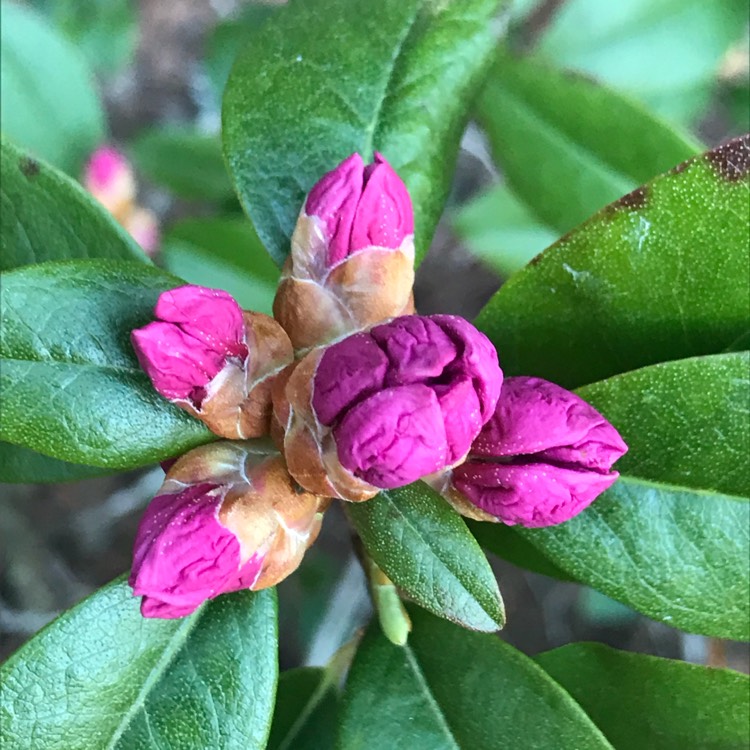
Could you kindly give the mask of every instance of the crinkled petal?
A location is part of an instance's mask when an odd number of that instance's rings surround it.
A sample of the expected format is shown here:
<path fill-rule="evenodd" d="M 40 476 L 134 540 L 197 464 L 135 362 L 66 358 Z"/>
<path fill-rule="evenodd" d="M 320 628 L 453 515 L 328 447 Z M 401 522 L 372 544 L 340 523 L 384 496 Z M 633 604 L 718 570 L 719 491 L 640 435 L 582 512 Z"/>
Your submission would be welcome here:
<path fill-rule="evenodd" d="M 404 385 L 422 382 L 442 376 L 446 367 L 456 359 L 457 351 L 452 341 L 439 326 L 428 318 L 414 315 L 399 317 L 383 325 L 376 326 L 369 333 L 388 357 L 389 367 L 386 381 L 387 385 Z"/>
<path fill-rule="evenodd" d="M 156 496 L 146 510 L 138 528 L 130 583 L 135 595 L 147 596 L 178 608 L 194 607 L 224 591 L 237 579 L 240 569 L 240 546 L 236 537 L 218 522 L 217 513 L 223 493 L 213 484 L 197 484 L 178 493 Z"/>
<path fill-rule="evenodd" d="M 464 379 L 450 385 L 433 387 L 438 399 L 444 422 L 448 449 L 446 460 L 448 465 L 452 465 L 467 455 L 475 438 L 483 426 L 479 400 L 471 380 Z"/>
<path fill-rule="evenodd" d="M 350 410 L 334 430 L 340 463 L 359 478 L 375 486 L 388 489 L 405 485 L 446 466 L 447 446 L 445 429 L 439 403 L 433 390 L 423 385 L 412 385 L 391 388 L 373 395 Z"/>
<path fill-rule="evenodd" d="M 520 525 L 531 528 L 555 525 L 571 519 L 583 510 L 618 478 L 618 472 L 601 473 L 583 469 L 562 468 L 541 463 L 533 463 L 517 465 L 469 461 L 453 470 L 453 485 L 474 505 L 508 525 Z"/>
<path fill-rule="evenodd" d="M 575 464 L 584 468 L 607 470 L 627 451 L 627 447 L 617 431 L 599 412 L 574 393 L 543 379 L 528 377 L 513 377 L 505 380 L 497 409 L 473 445 L 472 454 L 483 456 L 511 456 L 537 454 L 540 459 Z"/>
<path fill-rule="evenodd" d="M 462 317 L 450 315 L 432 315 L 430 320 L 439 325 L 446 335 L 451 338 L 455 345 L 458 353 L 454 362 L 447 370 L 446 374 L 455 379 L 466 377 L 471 378 L 479 399 L 483 424 L 493 415 L 499 398 L 503 379 L 496 350 L 488 338 Z"/>
<path fill-rule="evenodd" d="M 353 335 L 327 348 L 320 361 L 315 372 L 312 404 L 318 419 L 323 425 L 331 425 L 347 408 L 366 397 L 382 389 L 388 366 L 387 358 L 370 335 L 363 333 Z"/>

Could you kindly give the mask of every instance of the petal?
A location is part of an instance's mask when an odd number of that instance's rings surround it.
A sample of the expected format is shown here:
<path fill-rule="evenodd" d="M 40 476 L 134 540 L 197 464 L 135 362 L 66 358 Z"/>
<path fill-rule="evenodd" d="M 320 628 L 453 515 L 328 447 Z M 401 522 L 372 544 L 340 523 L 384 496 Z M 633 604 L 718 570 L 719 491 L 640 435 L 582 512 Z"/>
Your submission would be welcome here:
<path fill-rule="evenodd" d="M 324 225 L 329 240 L 328 265 L 334 265 L 348 256 L 353 223 L 356 210 L 362 191 L 364 176 L 364 166 L 360 154 L 354 153 L 321 178 L 310 191 L 305 204 L 305 213 L 309 216 L 316 216 Z"/>
<path fill-rule="evenodd" d="M 446 460 L 448 465 L 452 465 L 467 455 L 473 442 L 482 428 L 482 420 L 479 400 L 471 380 L 465 379 L 447 386 L 435 386 L 434 390 L 438 398 L 444 422 L 448 448 L 448 452 Z"/>
<path fill-rule="evenodd" d="M 213 350 L 216 354 L 242 357 L 246 356 L 244 324 L 242 310 L 232 296 L 223 291 L 192 285 L 186 285 L 160 294 L 155 309 L 155 314 L 158 319 L 179 326 L 183 331 L 199 341 L 208 349 Z"/>
<path fill-rule="evenodd" d="M 315 372 L 312 402 L 315 413 L 319 421 L 325 425 L 332 425 L 347 408 L 379 390 L 383 387 L 388 366 L 387 358 L 370 335 L 363 333 L 350 336 L 327 348 L 320 361 Z"/>
<path fill-rule="evenodd" d="M 525 377 L 511 377 L 504 382 L 497 409 L 473 446 L 472 452 L 478 455 L 507 456 L 538 454 L 541 459 L 577 464 L 584 468 L 608 470 L 617 459 L 627 451 L 627 447 L 613 426 L 608 423 L 600 413 L 578 396 L 555 384 L 539 378 Z"/>
<path fill-rule="evenodd" d="M 405 385 L 442 377 L 445 367 L 455 359 L 457 351 L 451 340 L 440 327 L 428 318 L 414 315 L 400 317 L 372 329 L 370 334 L 387 356 L 389 363 L 389 369 L 386 379 L 386 385 Z"/>
<path fill-rule="evenodd" d="M 469 461 L 453 470 L 453 485 L 474 505 L 508 525 L 520 525 L 530 528 L 542 527 L 559 524 L 574 517 L 590 504 L 617 479 L 618 474 L 614 472 L 604 474 L 583 469 L 562 468 L 540 463 L 516 465 Z"/>
<path fill-rule="evenodd" d="M 368 166 L 364 171 L 365 183 L 361 198 L 357 207 L 352 229 L 349 253 L 371 246 L 394 248 L 400 247 L 405 237 L 414 233 L 414 224 L 412 202 L 405 184 L 388 163 L 380 154 L 376 154 L 374 163 Z"/>
<path fill-rule="evenodd" d="M 448 451 L 442 413 L 436 396 L 432 389 L 421 384 L 391 388 L 373 395 L 350 410 L 333 432 L 341 464 L 359 478 L 377 487 L 392 488 L 408 484 L 445 467 Z"/>
<path fill-rule="evenodd" d="M 131 341 L 140 364 L 151 380 L 156 390 L 165 397 L 172 400 L 189 398 L 194 389 L 205 386 L 222 370 L 225 357 L 184 332 L 174 325 L 162 322 L 154 322 L 131 332 Z"/>
<path fill-rule="evenodd" d="M 456 379 L 463 377 L 471 378 L 478 396 L 481 410 L 482 422 L 486 422 L 493 414 L 499 398 L 503 379 L 503 375 L 498 362 L 497 352 L 487 337 L 476 329 L 473 325 L 461 317 L 449 315 L 432 315 L 429 319 L 439 326 L 453 342 L 457 350 L 455 362 L 448 368 L 446 374 Z"/>
<path fill-rule="evenodd" d="M 240 547 L 236 537 L 217 521 L 217 510 L 223 495 L 214 484 L 197 484 L 178 493 L 157 496 L 146 509 L 137 533 L 133 565 L 130 582 L 135 594 L 148 596 L 177 607 L 194 607 L 225 590 L 227 585 L 236 579 L 240 568 Z"/>

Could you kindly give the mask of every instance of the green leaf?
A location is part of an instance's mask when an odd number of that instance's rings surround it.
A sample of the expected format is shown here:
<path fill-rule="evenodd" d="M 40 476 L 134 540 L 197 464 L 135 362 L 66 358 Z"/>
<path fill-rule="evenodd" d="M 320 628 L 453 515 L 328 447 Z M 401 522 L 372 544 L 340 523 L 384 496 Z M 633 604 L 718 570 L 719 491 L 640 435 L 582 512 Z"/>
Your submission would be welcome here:
<path fill-rule="evenodd" d="M 236 58 L 243 46 L 249 33 L 256 32 L 260 29 L 261 25 L 279 9 L 279 5 L 260 2 L 250 2 L 240 6 L 237 18 L 231 18 L 216 25 L 212 31 L 206 42 L 206 54 L 204 63 L 207 73 L 216 92 L 220 98 L 223 92 Z"/>
<path fill-rule="evenodd" d="M 0 441 L 0 483 L 56 483 L 74 481 L 106 475 L 111 472 L 101 468 L 70 463 L 45 456 L 27 448 Z"/>
<path fill-rule="evenodd" d="M 531 58 L 517 58 L 501 48 L 478 103 L 478 113 L 489 137 L 494 155 L 501 167 L 506 182 L 542 226 L 561 233 L 567 232 L 602 207 L 646 181 L 703 150 L 694 141 L 676 132 L 636 104 L 582 76 L 557 70 Z"/>
<path fill-rule="evenodd" d="M 168 747 L 172 750 L 202 748 L 263 748 L 270 727 L 277 674 L 277 633 L 275 592 L 237 593 L 214 600 L 189 617 L 175 620 L 150 620 L 142 618 L 127 583 L 116 580 L 55 621 L 21 649 L 0 669 L 0 733 L 12 747 L 36 747 L 48 750 L 117 750 Z"/>
<path fill-rule="evenodd" d="M 71 174 L 78 174 L 87 155 L 104 140 L 104 120 L 102 108 L 95 90 L 93 76 L 84 59 L 76 47 L 50 27 L 36 13 L 16 4 L 4 2 L 0 6 L 0 124 L 3 134 L 40 157 Z"/>
<path fill-rule="evenodd" d="M 561 525 L 544 529 L 519 529 L 519 533 L 553 563 L 578 580 L 647 615 L 690 632 L 719 637 L 742 639 L 750 638 L 750 523 L 750 504 L 745 496 L 748 492 L 747 456 L 750 452 L 750 427 L 746 410 L 750 395 L 750 354 L 719 355 L 667 363 L 628 373 L 580 390 L 580 395 L 604 413 L 629 442 L 630 452 L 616 465 L 624 474 L 612 488 L 580 515 Z"/>
<path fill-rule="evenodd" d="M 467 525 L 478 542 L 484 549 L 521 568 L 543 575 L 565 581 L 571 581 L 576 580 L 543 555 L 543 553 L 527 540 L 514 528 L 505 525 L 467 520 Z"/>
<path fill-rule="evenodd" d="M 559 9 L 541 38 L 539 51 L 557 63 L 584 71 L 601 78 L 617 88 L 637 96 L 660 114 L 689 123 L 705 112 L 721 59 L 730 45 L 741 37 L 747 24 L 747 4 L 742 0 L 724 0 L 720 2 L 705 2 L 701 0 L 622 0 L 615 5 L 603 4 L 597 0 L 568 0 Z"/>
<path fill-rule="evenodd" d="M 174 456 L 212 439 L 212 434 L 199 422 L 158 395 L 137 362 L 129 340 L 130 331 L 151 321 L 155 302 L 161 292 L 179 285 L 181 281 L 147 265 L 90 260 L 50 263 L 18 269 L 2 275 L 0 350 L 0 398 L 4 406 L 0 413 L 0 439 L 70 462 L 116 469 L 131 468 Z"/>
<path fill-rule="evenodd" d="M 346 510 L 369 555 L 394 584 L 421 606 L 440 616 L 474 630 L 495 631 L 503 626 L 505 618 L 502 600 L 492 571 L 483 553 L 459 515 L 434 491 L 422 482 L 398 489 L 386 490 L 367 502 L 346 505 Z"/>
<path fill-rule="evenodd" d="M 105 258 L 148 261 L 143 252 L 127 234 L 97 202 L 76 182 L 49 166 L 32 158 L 3 139 L 0 143 L 0 169 L 3 177 L 0 189 L 0 270 L 4 271 L 25 265 L 47 261 L 80 258 Z"/>
<path fill-rule="evenodd" d="M 373 13 L 348 0 L 308 0 L 288 4 L 251 34 L 232 71 L 224 96 L 223 131 L 225 153 L 241 200 L 271 256 L 280 264 L 289 252 L 289 239 L 306 193 L 322 175 L 355 150 L 369 160 L 374 150 L 381 151 L 408 185 L 415 208 L 417 254 L 422 257 L 428 247 L 449 188 L 460 138 L 468 117 L 468 106 L 482 77 L 495 40 L 493 19 L 500 0 L 382 0 Z"/>
<path fill-rule="evenodd" d="M 629 451 L 617 464 L 618 470 L 629 476 L 710 493 L 716 492 L 750 498 L 750 475 L 745 461 L 750 453 L 750 422 L 747 417 L 750 400 L 750 352 L 739 352 L 694 358 L 660 364 L 623 374 L 579 389 L 578 394 L 597 408 L 617 427 L 629 447 Z"/>
<path fill-rule="evenodd" d="M 234 190 L 225 166 L 218 137 L 192 129 L 173 126 L 151 129 L 131 144 L 131 152 L 138 170 L 152 182 L 166 188 L 179 197 L 187 199 L 197 199 L 221 202 L 234 198 Z"/>
<path fill-rule="evenodd" d="M 47 14 L 56 25 L 84 55 L 93 69 L 98 73 L 113 74 L 132 60 L 138 39 L 137 19 L 133 0 L 90 0 L 84 4 L 78 0 L 32 0 L 33 5 Z"/>
<path fill-rule="evenodd" d="M 529 658 L 494 636 L 466 631 L 413 609 L 414 629 L 407 646 L 394 646 L 380 632 L 377 626 L 371 625 L 357 653 L 345 688 L 338 745 L 341 750 L 408 747 L 412 750 L 506 750 L 510 748 L 574 748 L 578 750 L 611 748 L 600 732 L 568 694 Z"/>
<path fill-rule="evenodd" d="M 740 138 L 683 164 L 604 209 L 572 233 L 563 238 L 505 284 L 478 317 L 477 324 L 497 346 L 502 367 L 509 374 L 534 374 L 571 388 L 656 362 L 719 352 L 748 331 L 750 245 L 747 241 L 747 217 L 749 193 L 750 137 Z"/>
<path fill-rule="evenodd" d="M 740 749 L 750 746 L 750 685 L 747 676 L 728 670 L 703 667 L 678 661 L 616 650 L 598 643 L 577 643 L 540 654 L 534 659 L 548 674 L 566 689 L 618 750 L 684 750 L 689 747 L 704 750 Z"/>
<path fill-rule="evenodd" d="M 498 185 L 462 207 L 453 219 L 453 227 L 457 234 L 467 245 L 469 249 L 502 275 L 508 276 L 520 269 L 558 237 L 558 233 L 544 225 L 533 214 L 510 190 L 507 185 Z"/>
<path fill-rule="evenodd" d="M 232 294 L 243 308 L 271 314 L 273 301 L 279 277 L 279 270 L 266 253 L 251 224 L 244 218 L 183 219 L 172 227 L 164 238 L 162 248 L 162 257 L 167 269 L 189 283 L 222 289 Z"/>
<path fill-rule="evenodd" d="M 338 707 L 336 689 L 327 670 L 316 668 L 299 668 L 283 672 L 279 678 L 276 705 L 267 750 L 331 750 L 335 744 L 335 736 Z"/>

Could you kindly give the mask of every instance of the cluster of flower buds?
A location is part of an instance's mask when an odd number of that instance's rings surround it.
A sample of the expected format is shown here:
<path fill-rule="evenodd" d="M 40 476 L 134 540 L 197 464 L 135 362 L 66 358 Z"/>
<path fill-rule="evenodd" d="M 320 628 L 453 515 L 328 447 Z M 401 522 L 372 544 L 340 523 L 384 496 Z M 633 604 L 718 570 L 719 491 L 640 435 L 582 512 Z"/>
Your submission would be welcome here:
<path fill-rule="evenodd" d="M 138 533 L 131 583 L 147 617 L 179 617 L 192 611 L 203 601 L 224 592 L 273 585 L 295 569 L 320 528 L 322 514 L 332 497 L 352 502 L 366 501 L 383 489 L 396 488 L 425 478 L 464 516 L 532 527 L 562 523 L 581 511 L 618 478 L 611 465 L 628 449 L 616 431 L 600 414 L 574 394 L 539 378 L 504 378 L 491 342 L 465 319 L 449 315 L 418 316 L 413 311 L 413 215 L 406 187 L 380 154 L 367 167 L 356 153 L 318 181 L 303 205 L 274 305 L 274 318 L 242 310 L 227 293 L 189 285 L 161 294 L 155 309 L 155 321 L 131 333 L 137 357 L 159 393 L 205 423 L 224 441 L 193 450 L 170 466 L 162 489 L 149 507 Z M 270 434 L 277 448 L 273 450 L 238 441 Z"/>
<path fill-rule="evenodd" d="M 149 255 L 153 255 L 158 249 L 160 237 L 158 221 L 153 212 L 137 204 L 136 199 L 136 183 L 133 169 L 125 156 L 113 147 L 104 146 L 97 149 L 91 154 L 84 171 L 83 182 L 89 193 L 102 204 L 144 250 Z"/>

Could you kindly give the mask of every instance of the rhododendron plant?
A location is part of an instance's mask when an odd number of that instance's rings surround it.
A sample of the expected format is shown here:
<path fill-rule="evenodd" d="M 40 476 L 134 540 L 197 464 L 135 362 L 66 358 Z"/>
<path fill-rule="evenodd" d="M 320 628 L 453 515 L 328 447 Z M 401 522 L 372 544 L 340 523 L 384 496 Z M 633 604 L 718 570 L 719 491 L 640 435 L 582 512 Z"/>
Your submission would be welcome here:
<path fill-rule="evenodd" d="M 476 0 L 304 0 L 216 3 L 186 15 L 184 3 L 76 3 L 2 0 L 2 57 L 0 263 L 0 482 L 54 486 L 8 491 L 0 516 L 0 654 L 55 617 L 0 667 L 0 734 L 2 749 L 343 750 L 740 748 L 750 746 L 750 685 L 742 655 L 735 642 L 750 640 L 749 422 L 750 373 L 750 136 L 739 136 L 748 10 L 735 2 L 707 3 Z"/>

